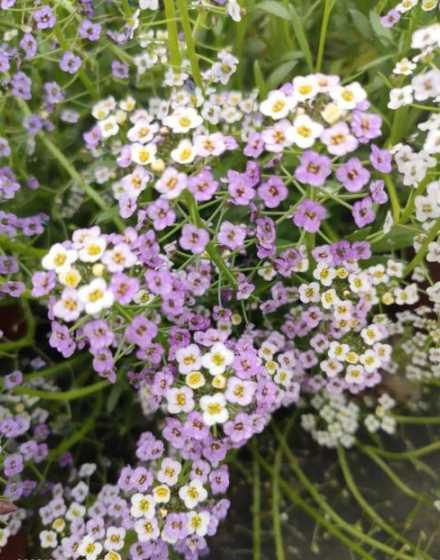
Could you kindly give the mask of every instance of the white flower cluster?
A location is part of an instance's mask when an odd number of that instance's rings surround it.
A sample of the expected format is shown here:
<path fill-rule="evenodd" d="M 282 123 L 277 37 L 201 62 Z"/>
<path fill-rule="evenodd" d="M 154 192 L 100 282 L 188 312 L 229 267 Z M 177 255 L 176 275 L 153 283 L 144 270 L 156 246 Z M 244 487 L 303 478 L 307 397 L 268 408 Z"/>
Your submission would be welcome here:
<path fill-rule="evenodd" d="M 405 186 L 409 186 L 416 188 L 420 182 L 424 179 L 429 169 L 436 166 L 436 159 L 423 149 L 416 152 L 409 145 L 403 144 L 397 144 L 391 150 L 393 154 L 398 170 L 402 175 L 402 181 Z"/>

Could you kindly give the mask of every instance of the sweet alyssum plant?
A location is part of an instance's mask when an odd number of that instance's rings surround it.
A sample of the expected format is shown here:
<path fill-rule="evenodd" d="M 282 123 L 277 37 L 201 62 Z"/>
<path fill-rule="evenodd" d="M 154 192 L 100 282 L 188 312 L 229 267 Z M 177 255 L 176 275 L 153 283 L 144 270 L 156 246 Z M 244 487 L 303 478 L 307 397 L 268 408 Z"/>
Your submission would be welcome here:
<path fill-rule="evenodd" d="M 197 558 L 209 554 L 208 543 L 228 513 L 229 465 L 242 447 L 262 433 L 280 408 L 322 447 L 337 448 L 345 481 L 364 511 L 401 546 L 403 552 L 342 522 L 344 543 L 360 557 L 373 558 L 364 545 L 399 558 L 432 557 L 387 524 L 361 497 L 347 465 L 346 450 L 397 431 L 396 396 L 388 394 L 390 376 L 421 383 L 425 395 L 438 378 L 438 286 L 431 266 L 439 260 L 438 109 L 440 74 L 436 65 L 440 29 L 435 22 L 409 33 L 409 48 L 419 52 L 400 58 L 381 92 L 390 111 L 384 116 L 368 94 L 368 81 L 321 72 L 329 18 L 336 3 L 324 1 L 316 67 L 267 89 L 258 64 L 254 66 L 255 89 L 235 86 L 241 60 L 227 44 L 218 45 L 217 27 L 232 25 L 242 38 L 249 13 L 236 2 L 164 3 L 164 14 L 157 2 L 86 3 L 30 6 L 25 2 L 2 1 L 1 17 L 8 29 L 0 53 L 4 100 L 13 100 L 25 118 L 11 124 L 4 105 L 5 133 L 1 140 L 0 194 L 11 208 L 1 212 L 1 293 L 10 298 L 23 298 L 27 332 L 19 339 L 0 342 L 0 350 L 14 366 L 3 379 L 0 424 L 4 497 L 9 508 L 0 537 L 3 547 L 27 517 L 45 557 L 95 560 Z M 128 417 L 136 406 L 144 414 L 129 436 L 134 448 L 107 462 L 76 457 L 75 448 L 90 433 L 111 432 L 114 426 L 98 427 L 103 391 L 111 390 L 107 412 L 117 411 L 126 398 Z M 56 193 L 58 205 L 49 216 L 42 202 L 53 194 L 41 182 L 33 158 L 41 144 L 70 178 Z M 44 403 L 97 400 L 66 441 L 58 441 L 72 418 L 42 407 Z M 274 3 L 259 8 L 295 22 L 295 35 L 306 61 L 312 56 L 297 11 Z M 338 528 L 342 521 L 309 482 L 290 454 L 300 480 Z M 371 20 L 386 29 L 418 2 L 403 3 L 380 19 L 375 11 Z M 47 357 L 35 342 L 35 334 L 50 347 L 50 359 L 29 361 L 21 350 L 29 347 Z M 17 202 L 24 186 L 38 213 L 24 217 Z M 44 378 L 71 371 L 73 387 L 57 386 Z M 195 39 L 205 29 L 215 37 L 215 54 Z M 371 446 L 364 449 L 402 487 L 402 483 Z M 407 138 L 399 136 L 399 121 L 404 115 L 416 125 Z M 48 311 L 43 336 L 36 330 L 36 308 Z M 59 128 L 65 146 L 79 144 L 78 153 L 60 149 L 53 137 Z M 281 558 L 279 528 L 274 515 L 277 558 Z M 433 113 L 420 123 L 410 110 Z M 15 147 L 8 125 L 25 140 Z M 422 2 L 421 11 L 434 12 L 437 3 Z M 81 372 L 86 361 L 100 380 Z M 260 457 L 260 464 L 271 473 L 273 468 Z M 54 350 L 60 363 L 51 364 Z M 291 454 L 282 433 L 277 435 Z"/>

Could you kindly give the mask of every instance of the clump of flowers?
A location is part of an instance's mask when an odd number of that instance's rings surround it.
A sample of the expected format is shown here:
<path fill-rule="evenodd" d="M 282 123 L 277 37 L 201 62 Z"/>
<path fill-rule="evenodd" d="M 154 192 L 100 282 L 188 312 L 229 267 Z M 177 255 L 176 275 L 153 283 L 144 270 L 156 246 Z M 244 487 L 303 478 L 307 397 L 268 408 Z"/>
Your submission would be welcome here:
<path fill-rule="evenodd" d="M 135 466 L 126 465 L 120 472 L 117 484 L 106 484 L 94 495 L 90 480 L 97 466 L 93 464 L 83 464 L 73 476 L 68 486 L 54 485 L 51 499 L 39 512 L 44 529 L 40 533 L 41 546 L 55 559 L 72 558 L 120 560 L 128 556 L 134 560 L 149 558 L 167 559 L 172 549 L 189 560 L 205 556 L 207 549 L 206 537 L 214 535 L 220 522 L 226 517 L 230 502 L 222 497 L 230 484 L 227 465 L 212 465 L 203 459 L 192 460 L 179 458 L 171 448 L 167 454 L 165 443 L 149 432 L 144 432 L 139 439 L 136 451 L 138 462 Z"/>

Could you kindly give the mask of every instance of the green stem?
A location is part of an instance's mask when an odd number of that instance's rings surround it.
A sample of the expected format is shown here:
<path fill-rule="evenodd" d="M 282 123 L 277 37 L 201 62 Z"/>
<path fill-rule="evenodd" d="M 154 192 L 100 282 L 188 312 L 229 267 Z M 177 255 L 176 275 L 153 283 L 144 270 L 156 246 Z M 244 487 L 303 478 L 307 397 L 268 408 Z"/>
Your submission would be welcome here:
<path fill-rule="evenodd" d="M 277 428 L 273 428 L 277 437 L 281 443 L 291 468 L 298 478 L 308 491 L 319 507 L 327 514 L 329 518 L 354 537 L 367 544 L 387 554 L 391 557 L 396 558 L 409 559 L 410 557 L 393 549 L 359 530 L 355 524 L 349 523 L 343 518 L 333 509 L 329 505 L 325 497 L 321 495 L 314 484 L 309 480 L 300 466 L 298 459 L 293 454 L 288 446 L 286 441 Z M 369 559 L 374 557 L 367 556 Z"/>
<path fill-rule="evenodd" d="M 432 505 L 430 501 L 425 497 L 420 495 L 405 484 L 385 462 L 374 452 L 370 449 L 360 444 L 360 449 L 374 462 L 377 464 L 390 479 L 403 493 L 412 498 L 416 500 L 420 500 L 427 505 Z"/>
<path fill-rule="evenodd" d="M 88 184 L 84 181 L 80 174 L 57 146 L 47 137 L 45 133 L 40 131 L 38 136 L 47 149 L 51 154 L 68 174 L 89 197 L 89 198 L 93 200 L 97 206 L 103 210 L 108 211 L 109 209 L 103 198 Z M 17 102 L 22 110 L 26 115 L 30 115 L 31 111 L 25 101 L 21 99 L 17 99 Z M 124 231 L 124 222 L 117 216 L 113 217 L 113 221 L 120 231 Z"/>
<path fill-rule="evenodd" d="M 429 244 L 434 241 L 440 231 L 440 219 L 439 217 L 429 231 L 424 241 L 414 257 L 407 266 L 405 270 L 405 277 L 409 274 L 421 263 L 425 256 L 428 250 Z"/>
<path fill-rule="evenodd" d="M 164 0 L 166 18 L 167 18 L 168 43 L 168 47 L 171 65 L 175 67 L 180 67 L 181 59 L 179 49 L 178 34 L 178 30 L 175 11 L 174 0 Z"/>
<path fill-rule="evenodd" d="M 66 401 L 75 400 L 98 392 L 111 386 L 110 382 L 106 381 L 102 381 L 81 388 L 58 392 L 56 391 L 47 391 L 35 389 L 28 387 L 18 386 L 11 389 L 12 392 L 16 394 L 20 394 L 32 396 L 47 400 L 62 401 Z"/>
<path fill-rule="evenodd" d="M 256 439 L 252 439 L 253 463 L 253 503 L 252 507 L 253 523 L 253 560 L 262 560 L 261 545 L 261 483 L 260 468 L 257 457 Z"/>
<path fill-rule="evenodd" d="M 227 278 L 234 288 L 237 286 L 237 281 L 225 262 L 213 241 L 210 241 L 207 245 L 205 250 L 211 259 L 216 265 L 223 276 Z M 186 202 L 193 224 L 200 228 L 204 228 L 205 225 L 199 214 L 197 203 L 192 194 L 189 190 L 186 190 L 184 194 Z"/>
<path fill-rule="evenodd" d="M 376 447 L 370 446 L 365 447 L 370 450 L 383 457 L 393 460 L 411 460 L 416 459 L 437 451 L 440 451 L 440 441 L 436 441 L 426 446 L 412 450 L 399 452 L 393 452 L 381 449 Z"/>
<path fill-rule="evenodd" d="M 48 377 L 59 374 L 67 369 L 75 366 L 83 362 L 87 358 L 88 358 L 87 354 L 81 354 L 71 359 L 63 361 L 50 367 L 27 374 L 25 374 L 24 378 L 24 382 L 27 383 L 32 380 L 39 378 Z"/>
<path fill-rule="evenodd" d="M 40 259 L 45 255 L 47 251 L 43 249 L 36 248 L 30 245 L 16 241 L 5 236 L 0 236 L 0 248 L 7 251 L 11 251 L 12 253 L 31 257 L 35 258 Z"/>
<path fill-rule="evenodd" d="M 435 425 L 440 424 L 440 416 L 436 417 L 427 417 L 407 416 L 393 415 L 393 417 L 398 423 L 403 424 L 426 425 Z"/>
<path fill-rule="evenodd" d="M 195 49 L 195 45 L 191 28 L 191 23 L 188 10 L 188 4 L 187 0 L 177 0 L 180 15 L 185 38 L 187 51 L 190 62 L 191 63 L 192 75 L 197 86 L 203 90 L 203 85 L 197 54 Z"/>
<path fill-rule="evenodd" d="M 281 465 L 282 453 L 281 449 L 278 449 L 275 455 L 274 466 L 272 473 L 272 507 L 273 529 L 275 544 L 276 560 L 285 560 L 285 556 L 284 549 L 280 515 L 280 491 L 279 482 L 280 478 L 279 474 Z"/>
<path fill-rule="evenodd" d="M 367 515 L 380 527 L 393 538 L 398 542 L 402 543 L 406 547 L 413 551 L 418 553 L 421 557 L 432 560 L 430 556 L 417 549 L 417 546 L 412 543 L 407 539 L 402 536 L 378 514 L 375 510 L 365 499 L 360 492 L 352 476 L 346 457 L 346 452 L 340 445 L 337 450 L 340 466 L 346 483 L 353 496 L 363 511 Z"/>
<path fill-rule="evenodd" d="M 398 224 L 400 217 L 400 204 L 396 189 L 393 181 L 390 175 L 384 175 L 384 179 L 388 193 L 390 198 L 393 220 L 394 224 Z"/>
<path fill-rule="evenodd" d="M 281 490 L 290 500 L 294 504 L 302 509 L 307 514 L 328 531 L 361 557 L 367 560 L 372 560 L 372 557 L 363 550 L 358 544 L 353 542 L 349 539 L 338 529 L 315 509 L 311 506 L 298 494 L 294 488 L 281 479 L 279 482 Z M 273 470 L 267 462 L 258 454 L 258 460 L 262 467 L 269 475 L 273 475 Z M 414 559 L 408 556 L 403 558 L 403 560 L 412 560 Z"/>
<path fill-rule="evenodd" d="M 335 3 L 335 0 L 324 0 L 324 4 L 323 15 L 321 26 L 319 43 L 316 64 L 316 72 L 321 72 L 325 46 L 330 15 Z"/>

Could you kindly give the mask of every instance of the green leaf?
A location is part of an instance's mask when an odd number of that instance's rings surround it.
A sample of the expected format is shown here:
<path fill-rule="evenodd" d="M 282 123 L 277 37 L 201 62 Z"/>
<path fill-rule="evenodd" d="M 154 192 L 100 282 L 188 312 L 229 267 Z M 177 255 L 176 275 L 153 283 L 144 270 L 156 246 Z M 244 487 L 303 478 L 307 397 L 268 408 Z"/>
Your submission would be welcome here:
<path fill-rule="evenodd" d="M 255 60 L 253 66 L 255 83 L 259 91 L 260 98 L 263 99 L 266 97 L 268 89 L 264 79 L 262 71 L 258 60 Z"/>
<path fill-rule="evenodd" d="M 123 391 L 123 388 L 121 383 L 116 383 L 112 388 L 108 397 L 106 405 L 106 410 L 108 414 L 112 413 L 116 406 Z"/>
<path fill-rule="evenodd" d="M 370 12 L 370 22 L 374 32 L 382 43 L 386 45 L 393 41 L 393 36 L 391 30 L 383 26 L 380 20 L 380 17 L 374 10 Z"/>
<path fill-rule="evenodd" d="M 273 89 L 283 82 L 297 64 L 297 61 L 291 60 L 282 64 L 275 69 L 270 75 L 268 79 L 268 85 L 269 89 Z"/>
<path fill-rule="evenodd" d="M 378 253 L 386 251 L 403 249 L 409 247 L 411 247 L 414 241 L 414 237 L 418 232 L 417 230 L 409 229 L 407 226 L 395 225 L 391 229 L 387 236 L 379 241 L 372 243 L 372 247 L 374 252 Z"/>
<path fill-rule="evenodd" d="M 290 5 L 291 21 L 296 38 L 303 53 L 305 59 L 309 68 L 310 72 L 314 71 L 313 57 L 310 48 L 304 29 L 303 23 L 301 18 L 293 5 Z"/>
<path fill-rule="evenodd" d="M 279 17 L 283 19 L 290 20 L 291 15 L 290 15 L 289 11 L 285 6 L 285 5 L 279 2 L 272 0 L 265 0 L 257 5 L 257 8 L 270 14 Z"/>
<path fill-rule="evenodd" d="M 354 25 L 359 32 L 366 38 L 370 38 L 371 34 L 371 28 L 370 23 L 367 17 L 363 13 L 358 10 L 354 9 L 350 9 L 349 12 L 352 17 Z"/>

